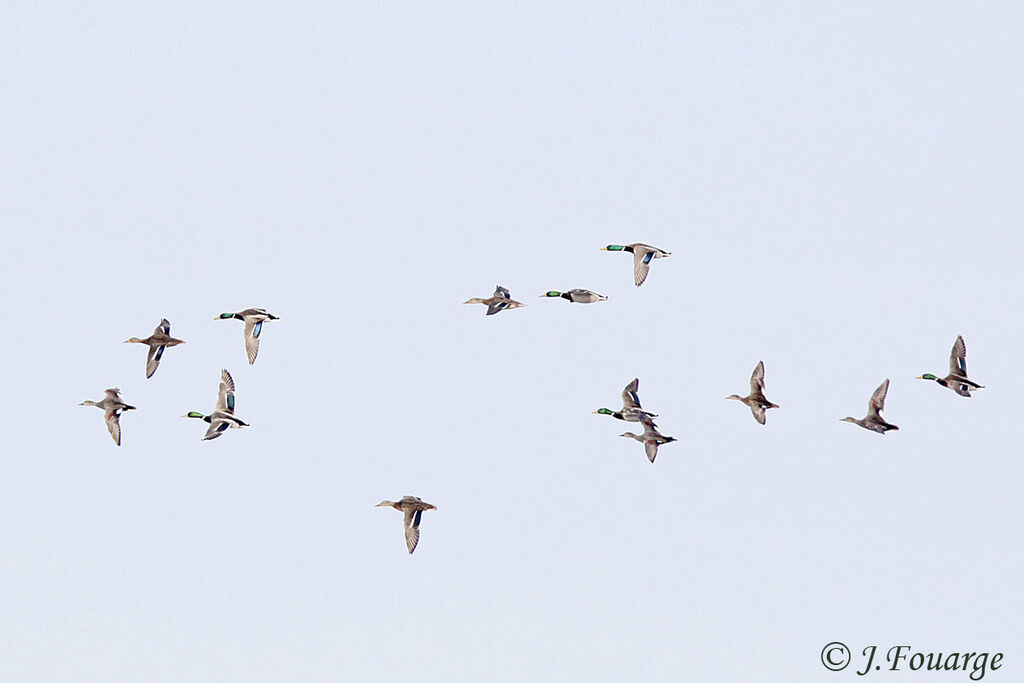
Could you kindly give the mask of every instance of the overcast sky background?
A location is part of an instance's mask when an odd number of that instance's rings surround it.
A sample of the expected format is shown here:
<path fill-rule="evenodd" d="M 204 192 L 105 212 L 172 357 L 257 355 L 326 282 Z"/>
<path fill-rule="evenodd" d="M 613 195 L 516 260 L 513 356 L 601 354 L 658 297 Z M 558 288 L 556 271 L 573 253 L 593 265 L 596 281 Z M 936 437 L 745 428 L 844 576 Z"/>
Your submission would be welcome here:
<path fill-rule="evenodd" d="M 1022 675 L 1021 515 L 1022 177 L 1021 13 L 1015 7 L 872 3 L 498 3 L 228 4 L 11 2 L 0 5 L 0 191 L 5 452 L 0 480 L 0 676 L 6 680 L 87 681 L 361 680 L 415 676 L 427 681 L 860 680 L 821 668 L 821 646 L 913 645 L 914 651 L 1005 651 L 1004 668 L 985 677 L 1006 682 Z M 611 406 L 633 376 L 664 433 L 678 437 L 651 466 L 623 423 L 590 411 Z M 213 409 L 221 367 L 236 378 L 238 415 L 253 426 L 201 443 L 207 425 L 178 416 Z M 989 387 L 968 401 L 915 375 L 945 372 L 955 335 L 965 335 L 971 377 Z M 400 514 L 373 505 L 408 494 L 431 501 L 415 556 L 406 554 Z M 98 410 L 76 406 L 115 385 L 138 410 L 122 417 L 123 447 L 114 447 Z M 743 393 L 757 360 L 766 362 L 767 397 L 780 405 L 763 428 L 727 394 Z M 148 335 L 163 316 L 187 344 L 168 350 L 155 377 L 145 380 L 145 348 L 120 342 Z M 259 306 L 282 317 L 264 326 L 258 362 L 247 366 L 240 323 L 214 315 Z M 891 377 L 886 417 L 901 428 L 883 437 L 838 420 L 864 414 L 871 391 Z M 637 240 L 671 250 L 637 290 L 630 257 L 598 248 Z M 464 299 L 489 296 L 498 282 L 528 306 L 491 317 Z M 598 290 L 610 301 L 587 306 L 537 298 L 548 289 Z M 902 673 L 899 680 L 967 680 L 966 674 Z"/>

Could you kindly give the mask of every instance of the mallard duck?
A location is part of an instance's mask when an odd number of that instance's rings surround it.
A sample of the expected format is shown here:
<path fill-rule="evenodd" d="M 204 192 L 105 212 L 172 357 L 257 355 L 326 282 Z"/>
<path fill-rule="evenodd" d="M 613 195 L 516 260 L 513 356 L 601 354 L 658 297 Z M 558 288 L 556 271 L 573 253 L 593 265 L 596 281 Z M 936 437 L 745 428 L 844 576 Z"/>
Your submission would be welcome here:
<path fill-rule="evenodd" d="M 941 386 L 949 388 L 964 397 L 971 397 L 970 391 L 984 388 L 985 387 L 972 381 L 967 377 L 966 347 L 962 336 L 958 336 L 952 348 L 949 362 L 950 366 L 949 374 L 943 379 L 927 372 L 916 379 L 933 380 Z"/>
<path fill-rule="evenodd" d="M 750 409 L 756 421 L 762 425 L 766 424 L 766 409 L 778 408 L 779 406 L 767 400 L 763 393 L 765 388 L 764 375 L 764 368 L 763 361 L 759 361 L 752 374 L 750 380 L 750 394 L 744 397 L 734 394 L 725 398 L 738 400 L 747 405 Z"/>
<path fill-rule="evenodd" d="M 889 379 L 886 379 L 875 391 L 872 395 L 869 401 L 867 415 L 862 419 L 858 419 L 851 417 L 843 418 L 841 421 L 854 423 L 864 428 L 883 434 L 890 430 L 899 430 L 898 426 L 887 422 L 883 418 L 881 414 L 883 410 L 889 384 Z"/>
<path fill-rule="evenodd" d="M 270 320 L 278 320 L 279 317 L 271 314 L 264 309 L 258 308 L 251 308 L 235 313 L 222 313 L 214 319 L 236 319 L 244 321 L 244 334 L 246 351 L 250 365 L 254 364 L 259 350 L 259 338 L 263 323 Z"/>
<path fill-rule="evenodd" d="M 632 438 L 644 444 L 647 456 L 651 463 L 654 463 L 660 445 L 676 441 L 678 440 L 674 437 L 664 436 L 659 432 L 652 421 L 646 419 L 642 421 L 644 427 L 644 431 L 642 435 L 638 435 L 631 432 L 626 432 L 619 436 Z"/>
<path fill-rule="evenodd" d="M 409 554 L 413 553 L 418 543 L 419 537 L 419 528 L 422 512 L 426 510 L 437 510 L 434 505 L 424 502 L 420 498 L 406 495 L 398 502 L 384 500 L 376 506 L 389 506 L 404 513 L 404 520 L 405 537 Z"/>
<path fill-rule="evenodd" d="M 119 415 L 124 411 L 137 409 L 136 407 L 125 403 L 122 399 L 118 388 L 106 389 L 104 398 L 98 402 L 87 400 L 79 404 L 83 406 L 94 406 L 100 408 L 104 411 L 104 419 L 110 434 L 117 446 L 121 446 L 121 431 L 119 423 Z"/>
<path fill-rule="evenodd" d="M 166 319 L 162 319 L 160 323 L 149 337 L 142 339 L 133 336 L 123 343 L 142 343 L 148 345 L 149 349 L 147 358 L 146 373 L 146 379 L 152 377 L 158 367 L 165 348 L 185 343 L 184 341 L 170 337 L 170 322 Z"/>
<path fill-rule="evenodd" d="M 627 245 L 619 245 L 609 244 L 601 250 L 614 251 L 625 251 L 633 254 L 634 258 L 634 277 L 637 288 L 644 283 L 649 271 L 649 265 L 652 259 L 670 256 L 671 253 L 655 247 L 640 243 L 635 243 Z"/>
<path fill-rule="evenodd" d="M 619 411 L 615 411 L 605 408 L 600 408 L 592 413 L 597 414 L 611 415 L 617 419 L 629 422 L 640 422 L 657 417 L 657 415 L 643 410 L 637 393 L 638 387 L 638 378 L 636 378 L 628 384 L 627 384 L 622 393 L 623 408 Z"/>
<path fill-rule="evenodd" d="M 250 425 L 234 416 L 235 402 L 235 387 L 232 377 L 226 369 L 222 369 L 216 406 L 214 411 L 209 416 L 196 411 L 187 412 L 183 417 L 201 419 L 210 425 L 202 440 L 211 440 L 218 437 L 229 428 L 242 428 Z"/>
<path fill-rule="evenodd" d="M 590 303 L 602 301 L 606 301 L 607 297 L 585 289 L 574 288 L 566 292 L 550 291 L 540 296 L 543 297 L 562 298 L 575 303 Z"/>
<path fill-rule="evenodd" d="M 509 290 L 498 284 L 491 298 L 483 299 L 475 297 L 464 302 L 465 304 L 480 303 L 488 306 L 486 315 L 492 315 L 506 309 L 518 308 L 524 306 L 522 303 L 511 299 Z"/>

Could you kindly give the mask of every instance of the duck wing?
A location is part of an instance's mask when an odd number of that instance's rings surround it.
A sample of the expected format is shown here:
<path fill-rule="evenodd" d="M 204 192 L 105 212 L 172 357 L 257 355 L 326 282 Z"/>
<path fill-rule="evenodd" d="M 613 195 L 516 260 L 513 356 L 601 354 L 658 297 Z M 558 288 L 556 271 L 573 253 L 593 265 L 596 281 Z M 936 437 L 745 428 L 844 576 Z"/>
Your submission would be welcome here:
<path fill-rule="evenodd" d="M 119 409 L 113 409 L 105 410 L 104 419 L 108 429 L 108 430 L 117 446 L 121 446 L 121 431 L 119 421 Z"/>
<path fill-rule="evenodd" d="M 408 551 L 411 555 L 418 544 L 419 536 L 419 527 L 422 514 L 422 509 L 404 508 L 404 519 L 405 537 Z"/>
<path fill-rule="evenodd" d="M 952 348 L 950 358 L 950 376 L 967 378 L 966 347 L 962 336 L 958 336 Z"/>
<path fill-rule="evenodd" d="M 628 384 L 621 393 L 624 410 L 631 408 L 640 409 L 642 408 L 638 394 L 638 378 L 636 378 Z"/>
<path fill-rule="evenodd" d="M 259 350 L 259 337 L 262 327 L 263 319 L 247 315 L 244 319 L 244 336 L 247 355 L 250 365 L 254 364 Z"/>
<path fill-rule="evenodd" d="M 231 427 L 231 423 L 225 420 L 213 418 L 209 427 L 202 440 L 211 440 L 217 438 L 224 432 Z"/>
<path fill-rule="evenodd" d="M 647 278 L 649 271 L 649 265 L 654 256 L 654 252 L 642 245 L 634 245 L 634 280 L 637 287 L 641 286 Z"/>
<path fill-rule="evenodd" d="M 884 404 L 889 386 L 889 379 L 886 379 L 875 391 L 872 395 L 868 407 L 868 415 L 881 419 L 880 414 L 884 408 Z"/>
<path fill-rule="evenodd" d="M 146 379 L 151 378 L 156 371 L 158 367 L 164 351 L 166 347 L 165 345 L 160 345 L 158 346 L 150 346 L 147 357 L 146 374 Z"/>
<path fill-rule="evenodd" d="M 765 383 L 764 379 L 765 373 L 763 361 L 759 361 L 752 374 L 750 380 L 750 386 L 751 394 L 756 395 L 763 395 L 765 387 Z"/>
<path fill-rule="evenodd" d="M 221 380 L 219 386 L 216 410 L 230 414 L 234 414 L 235 404 L 235 386 L 232 378 L 230 374 L 226 369 L 222 369 Z"/>

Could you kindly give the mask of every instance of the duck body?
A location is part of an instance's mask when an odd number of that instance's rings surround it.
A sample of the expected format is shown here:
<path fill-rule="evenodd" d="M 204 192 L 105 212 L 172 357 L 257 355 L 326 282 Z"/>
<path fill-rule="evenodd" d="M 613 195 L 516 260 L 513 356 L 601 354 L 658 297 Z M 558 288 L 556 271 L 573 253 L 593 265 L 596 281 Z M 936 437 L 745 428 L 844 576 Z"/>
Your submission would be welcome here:
<path fill-rule="evenodd" d="M 896 425 L 889 423 L 882 417 L 882 413 L 890 379 L 886 379 L 873 393 L 868 405 L 868 411 L 865 417 L 860 419 L 851 417 L 844 418 L 840 421 L 853 423 L 861 427 L 884 435 L 887 431 L 900 429 Z"/>
<path fill-rule="evenodd" d="M 162 319 L 151 335 L 143 339 L 132 337 L 123 343 L 139 343 L 146 344 L 149 348 L 147 357 L 146 374 L 147 379 L 153 376 L 158 367 L 163 354 L 166 348 L 185 343 L 184 341 L 170 336 L 170 322 L 166 319 Z"/>
<path fill-rule="evenodd" d="M 916 379 L 934 380 L 939 385 L 950 389 L 961 396 L 970 398 L 972 392 L 985 387 L 969 379 L 967 375 L 966 346 L 962 336 L 958 336 L 952 348 L 949 361 L 949 375 L 941 378 L 929 373 L 924 374 Z"/>
<path fill-rule="evenodd" d="M 118 387 L 105 390 L 104 398 L 99 401 L 86 400 L 79 404 L 85 406 L 94 406 L 103 410 L 105 423 L 112 438 L 117 446 L 121 446 L 121 431 L 119 423 L 119 418 L 121 413 L 128 410 L 136 410 L 135 406 L 129 405 L 122 400 Z"/>
<path fill-rule="evenodd" d="M 260 335 L 264 321 L 278 320 L 280 318 L 261 308 L 250 308 L 239 312 L 232 313 L 228 312 L 221 314 L 214 319 L 235 319 L 244 321 L 243 333 L 248 360 L 250 365 L 254 364 L 259 350 Z"/>
<path fill-rule="evenodd" d="M 550 291 L 540 296 L 542 297 L 559 298 L 564 299 L 573 303 L 593 303 L 607 300 L 607 297 L 586 289 L 574 288 L 566 292 Z"/>
<path fill-rule="evenodd" d="M 647 278 L 649 271 L 649 266 L 653 259 L 666 257 L 671 255 L 671 253 L 656 247 L 641 243 L 634 243 L 626 245 L 619 245 L 609 244 L 601 250 L 614 251 L 621 251 L 633 254 L 634 260 L 634 280 L 637 287 L 641 286 Z"/>
<path fill-rule="evenodd" d="M 652 420 L 659 416 L 643 409 L 638 396 L 638 377 L 627 384 L 622 393 L 623 408 L 617 412 L 606 408 L 600 408 L 592 413 L 608 415 L 620 420 L 638 423 L 648 421 L 654 424 Z"/>
<path fill-rule="evenodd" d="M 755 420 L 763 426 L 766 422 L 766 416 L 765 411 L 772 408 L 778 408 L 779 406 L 767 400 L 763 393 L 765 388 L 764 375 L 764 368 L 763 361 L 759 361 L 752 374 L 750 380 L 750 393 L 745 397 L 741 397 L 735 394 L 725 397 L 728 399 L 734 399 L 740 401 L 749 407 Z"/>
<path fill-rule="evenodd" d="M 197 411 L 191 411 L 182 417 L 200 419 L 210 425 L 202 440 L 210 440 L 218 438 L 226 429 L 248 427 L 249 425 L 234 415 L 235 403 L 235 387 L 233 379 L 228 371 L 224 368 L 221 375 L 221 380 L 219 385 L 217 402 L 214 411 L 207 415 Z"/>
<path fill-rule="evenodd" d="M 497 285 L 494 294 L 487 299 L 474 297 L 464 302 L 466 304 L 480 303 L 488 306 L 486 315 L 490 316 L 507 309 L 517 308 L 525 305 L 522 303 L 511 299 L 509 290 L 501 285 Z"/>
<path fill-rule="evenodd" d="M 428 503 L 417 497 L 407 495 L 397 502 L 386 500 L 381 502 L 376 507 L 387 506 L 403 512 L 403 523 L 408 552 L 412 554 L 417 546 L 419 538 L 419 527 L 423 511 L 438 509 L 433 505 Z"/>
<path fill-rule="evenodd" d="M 643 434 L 639 435 L 629 432 L 621 434 L 622 437 L 628 437 L 644 444 L 646 454 L 650 462 L 653 464 L 656 458 L 659 446 L 676 441 L 675 437 L 666 436 L 660 433 L 655 426 L 650 420 L 643 420 L 644 430 Z"/>

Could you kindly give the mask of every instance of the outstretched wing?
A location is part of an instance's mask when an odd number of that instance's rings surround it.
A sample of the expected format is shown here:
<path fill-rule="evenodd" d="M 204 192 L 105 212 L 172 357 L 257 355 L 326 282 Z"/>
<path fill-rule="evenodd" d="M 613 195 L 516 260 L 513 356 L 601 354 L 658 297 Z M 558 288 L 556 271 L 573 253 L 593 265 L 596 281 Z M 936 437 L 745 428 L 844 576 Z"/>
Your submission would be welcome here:
<path fill-rule="evenodd" d="M 628 384 L 627 384 L 622 393 L 623 408 L 626 409 L 631 408 L 642 409 L 638 394 L 638 378 L 636 378 Z"/>
<path fill-rule="evenodd" d="M 509 305 L 507 298 L 494 303 L 490 304 L 487 310 L 486 315 L 493 315 L 507 308 Z"/>
<path fill-rule="evenodd" d="M 210 425 L 202 440 L 211 440 L 217 438 L 232 425 L 226 420 L 219 420 L 213 419 Z"/>
<path fill-rule="evenodd" d="M 161 334 L 169 336 L 170 334 L 170 322 L 166 319 L 162 319 L 158 326 L 154 330 L 154 335 L 158 335 Z"/>
<path fill-rule="evenodd" d="M 261 331 L 263 320 L 257 320 L 252 317 L 245 317 L 244 333 L 245 345 L 248 358 L 250 365 L 254 364 L 259 350 L 259 336 Z"/>
<path fill-rule="evenodd" d="M 419 525 L 422 514 L 422 510 L 415 510 L 407 508 L 404 512 L 404 519 L 405 535 L 408 551 L 411 555 L 418 544 L 419 536 Z"/>
<path fill-rule="evenodd" d="M 654 252 L 638 245 L 634 245 L 634 277 L 637 288 L 642 285 L 646 279 L 649 271 L 649 265 L 654 256 Z"/>
<path fill-rule="evenodd" d="M 119 423 L 119 411 L 116 409 L 105 410 L 104 417 L 108 430 L 116 444 L 116 445 L 121 446 L 121 431 Z"/>
<path fill-rule="evenodd" d="M 658 449 L 658 442 L 653 439 L 649 439 L 644 442 L 646 454 L 651 463 L 654 463 L 657 455 Z"/>
<path fill-rule="evenodd" d="M 221 381 L 220 382 L 216 407 L 216 411 L 222 411 L 230 414 L 234 414 L 235 404 L 235 386 L 232 378 L 230 374 L 226 369 L 222 369 Z"/>
<path fill-rule="evenodd" d="M 158 367 L 164 351 L 166 347 L 163 345 L 158 346 L 150 346 L 147 357 L 146 374 L 146 379 L 150 378 L 154 374 Z"/>
<path fill-rule="evenodd" d="M 750 387 L 751 393 L 755 395 L 764 393 L 765 386 L 764 376 L 765 374 L 763 361 L 759 361 L 752 374 L 750 380 Z"/>
<path fill-rule="evenodd" d="M 963 377 L 967 377 L 966 347 L 962 336 L 958 336 L 951 350 L 950 363 L 950 374 L 956 376 Z"/>
<path fill-rule="evenodd" d="M 492 295 L 496 298 L 510 299 L 510 293 L 508 289 L 500 285 L 496 285 L 495 293 Z"/>
<path fill-rule="evenodd" d="M 758 423 L 762 425 L 766 425 L 766 412 L 764 408 L 758 403 L 753 403 L 750 407 L 753 416 Z"/>
<path fill-rule="evenodd" d="M 875 391 L 871 397 L 868 407 L 868 414 L 880 418 L 880 414 L 884 408 L 884 403 L 886 398 L 889 385 L 889 379 L 886 379 Z"/>

